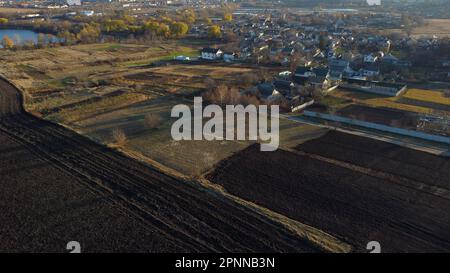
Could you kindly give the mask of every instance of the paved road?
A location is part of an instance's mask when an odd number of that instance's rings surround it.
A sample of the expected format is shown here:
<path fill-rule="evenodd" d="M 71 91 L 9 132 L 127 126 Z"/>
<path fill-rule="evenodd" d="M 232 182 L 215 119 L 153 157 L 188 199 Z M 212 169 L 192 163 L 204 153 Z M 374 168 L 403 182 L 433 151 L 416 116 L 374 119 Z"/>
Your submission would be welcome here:
<path fill-rule="evenodd" d="M 208 191 L 193 182 L 181 181 L 135 161 L 58 125 L 36 118 L 23 111 L 20 91 L 5 80 L 0 79 L 0 252 L 28 251 L 33 252 L 65 252 L 66 243 L 73 240 L 81 242 L 82 251 L 163 252 L 317 252 L 317 248 L 289 231 L 279 224 L 223 197 Z"/>

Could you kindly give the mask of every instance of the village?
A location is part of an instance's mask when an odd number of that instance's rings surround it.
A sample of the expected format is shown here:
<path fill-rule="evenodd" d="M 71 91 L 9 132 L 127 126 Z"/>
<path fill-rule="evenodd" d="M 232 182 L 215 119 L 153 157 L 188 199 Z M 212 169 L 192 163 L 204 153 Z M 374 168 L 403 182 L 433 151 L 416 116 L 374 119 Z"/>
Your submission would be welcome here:
<path fill-rule="evenodd" d="M 431 82 L 450 82 L 448 54 L 450 48 L 448 38 L 435 36 L 423 37 L 414 37 L 408 34 L 400 35 L 398 33 L 382 35 L 373 29 L 393 29 L 405 27 L 405 20 L 410 24 L 419 24 L 396 14 L 341 14 L 333 16 L 316 13 L 309 15 L 297 16 L 276 12 L 263 16 L 255 16 L 251 18 L 237 18 L 231 23 L 224 24 L 221 30 L 228 42 L 222 47 L 212 47 L 202 48 L 200 59 L 194 59 L 184 56 L 176 56 L 175 60 L 187 63 L 206 62 L 218 62 L 260 66 L 279 67 L 284 71 L 263 77 L 258 84 L 241 92 L 256 96 L 267 104 L 280 104 L 292 112 L 302 111 L 310 106 L 326 113 L 335 113 L 341 109 L 332 98 L 344 97 L 343 105 L 349 108 L 347 104 L 361 104 L 362 100 L 358 100 L 351 96 L 343 96 L 341 91 L 361 97 L 365 94 L 374 100 L 378 97 L 392 101 L 407 100 L 408 96 L 413 96 L 422 92 L 409 86 L 417 87 L 420 80 L 423 87 L 424 78 Z M 363 102 L 364 107 L 353 107 L 355 113 L 345 110 L 347 116 L 360 118 L 364 120 L 403 128 L 432 132 L 441 135 L 449 135 L 448 99 L 450 95 L 449 90 L 445 89 L 439 94 L 442 98 L 434 107 L 430 105 L 428 111 L 391 107 L 387 104 L 388 109 L 377 109 Z M 200 26 L 191 29 L 191 34 L 200 37 L 207 35 L 207 28 Z M 426 106 L 419 102 L 410 100 L 406 105 Z M 397 119 L 391 117 L 398 115 L 406 117 Z M 417 113 L 411 115 L 407 109 Z M 441 109 L 447 112 L 443 117 Z M 373 112 L 377 112 L 374 117 L 370 117 Z M 381 121 L 375 116 L 383 116 Z M 402 97 L 410 90 L 407 97 Z"/>

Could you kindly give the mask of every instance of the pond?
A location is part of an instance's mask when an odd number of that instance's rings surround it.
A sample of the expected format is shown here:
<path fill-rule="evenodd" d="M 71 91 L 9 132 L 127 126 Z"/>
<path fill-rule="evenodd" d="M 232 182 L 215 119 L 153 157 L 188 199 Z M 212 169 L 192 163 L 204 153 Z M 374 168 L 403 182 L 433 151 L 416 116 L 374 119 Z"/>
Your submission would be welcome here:
<path fill-rule="evenodd" d="M 0 41 L 3 41 L 4 36 L 6 36 L 13 40 L 15 45 L 22 45 L 28 42 L 32 42 L 33 44 L 37 44 L 39 39 L 39 33 L 31 30 L 15 29 L 0 29 Z M 57 42 L 58 40 L 59 39 L 55 36 L 50 34 L 44 34 L 40 36 L 44 38 L 43 39 L 44 43 L 53 42 Z"/>

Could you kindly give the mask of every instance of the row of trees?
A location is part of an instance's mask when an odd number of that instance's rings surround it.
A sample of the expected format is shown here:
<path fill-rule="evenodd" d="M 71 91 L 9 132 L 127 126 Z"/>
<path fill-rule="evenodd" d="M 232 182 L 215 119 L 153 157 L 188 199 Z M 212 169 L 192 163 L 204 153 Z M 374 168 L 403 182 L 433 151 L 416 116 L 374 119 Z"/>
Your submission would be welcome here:
<path fill-rule="evenodd" d="M 192 9 L 180 10 L 170 14 L 164 12 L 156 17 L 145 20 L 128 15 L 123 12 L 103 17 L 87 18 L 80 16 L 73 17 L 69 20 L 54 21 L 49 18 L 46 20 L 36 22 L 26 21 L 12 21 L 5 18 L 0 18 L 0 25 L 6 25 L 10 27 L 30 28 L 37 32 L 44 33 L 54 34 L 59 39 L 49 39 L 45 42 L 39 42 L 33 46 L 42 47 L 57 43 L 63 44 L 88 43 L 98 42 L 102 37 L 101 34 L 107 34 L 103 38 L 107 40 L 110 36 L 122 39 L 129 36 L 137 37 L 141 36 L 144 39 L 153 39 L 157 37 L 166 38 L 179 38 L 185 36 L 194 23 L 199 20 L 205 21 L 209 24 L 208 31 L 208 37 L 214 39 L 226 37 L 230 35 L 223 34 L 219 25 L 215 25 L 209 20 L 209 16 L 221 14 L 224 22 L 228 22 L 232 21 L 232 8 L 225 6 L 221 9 L 206 12 L 202 10 L 196 12 Z M 2 41 L 5 48 L 15 48 L 14 41 L 8 37 Z M 28 48 L 28 43 L 22 47 Z"/>

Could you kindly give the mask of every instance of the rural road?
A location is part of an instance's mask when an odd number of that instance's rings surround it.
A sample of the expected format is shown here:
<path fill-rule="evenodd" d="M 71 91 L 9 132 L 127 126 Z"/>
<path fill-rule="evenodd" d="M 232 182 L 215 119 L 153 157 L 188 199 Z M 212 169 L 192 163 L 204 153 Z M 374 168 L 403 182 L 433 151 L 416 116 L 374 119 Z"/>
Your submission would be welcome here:
<path fill-rule="evenodd" d="M 4 79 L 0 79 L 0 221 L 0 252 L 67 252 L 66 245 L 68 241 L 79 241 L 83 252 L 316 252 L 321 250 L 295 235 L 280 224 L 256 213 L 247 208 L 189 181 L 181 181 L 96 143 L 61 126 L 35 117 L 25 112 L 22 107 L 22 99 L 20 91 Z"/>

